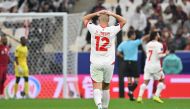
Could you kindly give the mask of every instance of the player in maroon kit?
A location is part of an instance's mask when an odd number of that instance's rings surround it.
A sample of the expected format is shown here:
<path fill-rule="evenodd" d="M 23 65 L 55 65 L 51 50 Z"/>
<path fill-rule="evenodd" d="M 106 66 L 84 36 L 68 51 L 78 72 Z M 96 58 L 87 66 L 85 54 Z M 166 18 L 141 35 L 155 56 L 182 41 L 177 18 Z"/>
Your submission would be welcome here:
<path fill-rule="evenodd" d="M 9 62 L 10 62 L 9 57 L 9 46 L 7 46 L 7 40 L 6 36 L 1 36 L 0 45 L 0 99 L 5 97 L 3 95 L 3 94 L 5 79 L 6 81 L 6 75 L 8 68 L 7 70 L 8 66 Z"/>

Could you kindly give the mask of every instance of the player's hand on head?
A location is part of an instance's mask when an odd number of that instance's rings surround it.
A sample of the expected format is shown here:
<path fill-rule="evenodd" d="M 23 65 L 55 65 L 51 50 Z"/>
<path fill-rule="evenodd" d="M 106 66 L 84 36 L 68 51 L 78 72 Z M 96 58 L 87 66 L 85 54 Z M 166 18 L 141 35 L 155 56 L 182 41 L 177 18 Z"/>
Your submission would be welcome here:
<path fill-rule="evenodd" d="M 97 16 L 100 16 L 102 14 L 106 14 L 106 10 L 102 10 L 97 12 Z"/>
<path fill-rule="evenodd" d="M 110 16 L 114 15 L 113 14 L 113 12 L 106 10 L 106 14 Z"/>

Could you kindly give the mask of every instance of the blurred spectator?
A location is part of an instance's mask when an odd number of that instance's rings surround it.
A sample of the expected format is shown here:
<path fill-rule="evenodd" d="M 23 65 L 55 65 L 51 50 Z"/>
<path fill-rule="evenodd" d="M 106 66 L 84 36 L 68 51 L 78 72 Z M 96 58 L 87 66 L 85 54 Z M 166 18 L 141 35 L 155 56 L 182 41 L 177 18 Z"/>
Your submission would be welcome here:
<path fill-rule="evenodd" d="M 186 50 L 190 51 L 190 38 L 188 38 L 187 45 L 185 48 L 185 50 Z"/>
<path fill-rule="evenodd" d="M 155 23 L 156 28 L 161 29 L 159 30 L 163 30 L 164 27 L 166 27 L 166 25 L 164 21 L 163 20 L 163 16 L 161 14 L 158 18 L 158 20 L 156 24 Z"/>
<path fill-rule="evenodd" d="M 187 29 L 188 32 L 190 32 L 190 14 L 189 12 L 188 20 L 185 21 L 183 25 L 183 27 Z"/>
<path fill-rule="evenodd" d="M 179 27 L 180 25 L 181 27 L 181 21 L 176 18 L 178 17 L 172 17 L 172 18 L 168 24 L 169 24 L 173 34 L 176 34 L 177 30 Z"/>
<path fill-rule="evenodd" d="M 69 10 L 67 9 L 64 1 L 62 1 L 58 9 L 59 12 L 65 12 L 69 13 Z"/>
<path fill-rule="evenodd" d="M 166 8 L 164 12 L 167 14 L 169 14 L 176 15 L 177 9 L 176 4 L 175 6 L 174 0 L 169 0 L 169 4 Z"/>
<path fill-rule="evenodd" d="M 139 5 L 136 9 L 136 12 L 131 16 L 130 21 L 130 25 L 135 29 L 137 36 L 137 38 L 141 37 L 143 34 L 144 30 L 146 27 L 146 25 L 147 23 L 145 14 L 143 13 L 140 6 Z"/>
<path fill-rule="evenodd" d="M 185 21 L 187 20 L 187 14 L 183 11 L 181 6 L 177 6 L 177 11 L 175 15 L 175 16 L 172 17 L 177 17 L 177 20 L 181 20 L 182 25 L 184 22 Z"/>
<path fill-rule="evenodd" d="M 164 27 L 166 28 L 163 28 L 163 30 L 161 34 L 163 35 L 161 35 L 162 41 L 162 42 L 166 44 L 166 45 L 169 49 L 173 47 L 169 46 L 172 45 L 173 41 L 172 43 L 174 37 L 168 27 Z"/>
<path fill-rule="evenodd" d="M 183 68 L 181 60 L 175 53 L 175 51 L 176 50 L 172 49 L 170 50 L 170 54 L 169 54 L 164 58 L 163 63 L 163 69 L 164 73 L 169 74 L 173 74 L 171 73 L 175 74 L 179 74 L 182 70 Z"/>
<path fill-rule="evenodd" d="M 152 4 L 149 2 L 147 1 L 149 0 L 141 0 L 143 1 L 141 5 L 142 11 L 147 17 L 151 16 L 151 15 L 153 12 Z"/>
<path fill-rule="evenodd" d="M 187 31 L 189 30 L 185 27 L 183 27 L 183 32 L 182 36 L 187 39 L 188 38 L 190 38 L 190 31 Z"/>
<path fill-rule="evenodd" d="M 189 14 L 190 12 L 190 2 L 187 0 L 178 0 L 178 3 L 177 4 L 182 7 L 183 11 L 187 14 Z"/>
<path fill-rule="evenodd" d="M 175 46 L 176 50 L 184 50 L 186 46 L 186 40 L 183 36 L 182 38 L 183 30 L 182 28 L 179 28 L 177 31 L 176 35 L 173 41 L 173 43 Z"/>

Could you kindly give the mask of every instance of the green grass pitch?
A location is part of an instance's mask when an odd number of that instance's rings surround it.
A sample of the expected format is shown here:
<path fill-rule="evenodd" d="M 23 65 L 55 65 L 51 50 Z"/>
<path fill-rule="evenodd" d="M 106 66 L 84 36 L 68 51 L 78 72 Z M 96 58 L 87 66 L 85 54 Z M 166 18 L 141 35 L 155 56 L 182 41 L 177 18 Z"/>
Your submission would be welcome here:
<path fill-rule="evenodd" d="M 50 99 L 22 99 L 18 100 L 0 100 L 0 109 L 97 109 L 95 106 L 94 101 L 91 99 Z M 190 109 L 190 99 L 164 99 L 165 103 L 164 104 L 160 104 L 155 102 L 152 100 L 144 100 L 142 105 L 136 102 L 131 102 L 127 99 L 112 99 L 110 103 L 110 105 L 109 109 Z"/>

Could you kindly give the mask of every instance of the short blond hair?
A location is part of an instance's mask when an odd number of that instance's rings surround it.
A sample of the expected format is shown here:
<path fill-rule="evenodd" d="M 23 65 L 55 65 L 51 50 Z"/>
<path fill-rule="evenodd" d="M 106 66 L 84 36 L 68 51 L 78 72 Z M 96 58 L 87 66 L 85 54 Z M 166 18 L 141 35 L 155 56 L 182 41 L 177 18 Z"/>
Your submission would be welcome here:
<path fill-rule="evenodd" d="M 101 14 L 99 17 L 99 21 L 102 22 L 109 22 L 109 15 L 105 14 Z"/>

